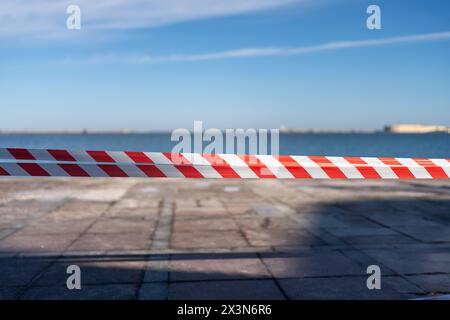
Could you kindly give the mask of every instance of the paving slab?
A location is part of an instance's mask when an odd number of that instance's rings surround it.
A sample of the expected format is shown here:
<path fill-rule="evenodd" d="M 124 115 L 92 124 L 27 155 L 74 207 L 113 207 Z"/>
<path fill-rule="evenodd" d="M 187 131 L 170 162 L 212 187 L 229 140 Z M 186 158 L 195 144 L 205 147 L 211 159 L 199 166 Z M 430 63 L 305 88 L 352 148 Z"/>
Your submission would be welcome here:
<path fill-rule="evenodd" d="M 42 234 L 49 235 L 53 234 L 58 235 L 58 234 L 62 235 L 71 233 L 80 234 L 85 231 L 88 227 L 92 225 L 95 221 L 94 219 L 85 219 L 63 220 L 64 221 L 45 218 L 38 221 L 30 223 L 26 227 L 22 228 L 18 234 L 23 235 L 40 235 Z"/>
<path fill-rule="evenodd" d="M 318 252 L 312 250 L 309 252 L 299 253 L 288 256 L 283 256 L 279 257 L 277 253 L 262 253 L 261 256 L 265 264 L 275 278 L 315 277 L 328 276 L 360 275 L 365 274 L 366 269 L 361 267 L 356 263 L 341 253 L 336 251 Z"/>
<path fill-rule="evenodd" d="M 441 294 L 446 293 L 450 293 L 450 273 L 448 274 L 431 274 L 417 275 L 407 276 L 406 278 L 417 286 L 421 288 L 425 292 L 431 293 L 433 294 L 437 293 Z"/>
<path fill-rule="evenodd" d="M 29 252 L 62 252 L 73 243 L 73 242 L 78 236 L 78 234 L 71 233 L 67 233 L 62 237 L 57 235 L 51 234 L 25 234 L 23 235 L 18 232 L 0 240 L 0 251 L 6 251 Z"/>
<path fill-rule="evenodd" d="M 130 258 L 131 261 L 118 261 L 114 259 L 110 259 L 109 261 L 96 261 L 96 259 L 91 257 L 85 257 L 84 262 L 82 258 L 72 262 L 68 259 L 55 263 L 41 274 L 32 284 L 34 286 L 58 286 L 65 285 L 68 275 L 66 272 L 68 267 L 71 265 L 76 265 L 80 268 L 82 284 L 88 285 L 101 284 L 134 284 L 139 283 L 143 276 L 145 268 L 145 261 L 134 261 Z"/>
<path fill-rule="evenodd" d="M 173 228 L 175 233 L 182 232 L 207 231 L 220 231 L 237 230 L 238 226 L 234 220 L 229 218 L 207 219 L 195 218 L 197 219 L 184 220 L 186 219 L 175 219 Z"/>
<path fill-rule="evenodd" d="M 109 202 L 91 201 L 70 200 L 65 203 L 60 207 L 54 211 L 47 215 L 47 218 L 58 220 L 75 219 L 81 219 L 98 218 L 106 211 L 109 206 Z"/>
<path fill-rule="evenodd" d="M 51 265 L 52 261 L 46 260 L 32 260 L 21 258 L 4 258 L 0 260 L 0 287 L 3 288 L 15 286 L 26 286 L 28 285 L 48 267 Z"/>
<path fill-rule="evenodd" d="M 86 286 L 82 286 L 80 290 L 70 290 L 66 287 L 60 286 L 36 287 L 30 288 L 19 298 L 23 300 L 87 300 L 85 299 L 94 300 L 122 300 L 135 299 L 137 296 L 137 291 L 138 289 L 136 285 L 116 285 L 106 284 L 108 285 Z"/>
<path fill-rule="evenodd" d="M 190 232 L 180 232 L 172 234 L 171 248 L 178 249 L 185 249 L 208 248 L 214 249 L 223 248 L 235 248 L 244 247 L 248 244 L 242 234 L 237 231 L 192 231 Z"/>
<path fill-rule="evenodd" d="M 366 253 L 382 263 L 399 274 L 403 274 L 438 273 L 450 273 L 450 255 L 448 249 L 439 249 L 430 247 L 428 248 L 403 248 L 394 250 L 390 249 L 368 249 L 364 250 Z"/>
<path fill-rule="evenodd" d="M 419 241 L 430 243 L 436 242 L 445 243 L 450 243 L 450 226 L 417 226 L 399 226 L 394 228 L 404 234 Z"/>
<path fill-rule="evenodd" d="M 304 227 L 295 220 L 289 217 L 256 217 L 252 215 L 250 216 L 246 216 L 236 217 L 235 219 L 240 227 L 244 229 L 254 229 L 258 230 L 263 229 L 276 229 L 280 230 L 291 229 L 303 229 Z"/>
<path fill-rule="evenodd" d="M 166 300 L 168 297 L 168 284 L 166 283 L 144 283 L 139 290 L 138 299 L 141 300 Z"/>
<path fill-rule="evenodd" d="M 256 247 L 261 246 L 302 246 L 319 245 L 324 243 L 318 238 L 305 229 L 295 230 L 269 230 L 261 229 L 257 230 L 253 229 L 245 229 L 244 232 L 245 236 L 248 240 L 251 245 Z"/>
<path fill-rule="evenodd" d="M 151 255 L 146 262 L 145 267 L 145 272 L 143 280 L 142 279 L 143 284 L 154 282 L 168 283 L 169 279 L 169 275 L 170 255 Z"/>
<path fill-rule="evenodd" d="M 175 258 L 171 260 L 169 269 L 170 271 L 170 281 L 187 281 L 210 280 L 241 279 L 260 278 L 269 278 L 271 277 L 267 269 L 256 254 L 250 254 L 243 257 L 232 253 L 228 254 L 212 254 L 190 255 L 184 256 L 180 259 Z"/>
<path fill-rule="evenodd" d="M 405 299 L 406 295 L 399 293 L 387 285 L 382 285 L 380 290 L 369 290 L 366 285 L 366 278 L 362 277 L 356 278 L 337 278 L 329 277 L 326 278 L 292 279 L 279 281 L 281 287 L 287 295 L 289 299 L 341 299 L 346 300 L 355 299 L 359 300 L 372 299 Z"/>
<path fill-rule="evenodd" d="M 116 218 L 114 219 L 102 219 L 97 221 L 91 226 L 87 232 L 89 234 L 97 233 L 98 234 L 110 234 L 137 233 L 152 234 L 156 226 L 156 221 L 152 220 L 148 220 L 124 219 L 120 219 Z"/>
<path fill-rule="evenodd" d="M 0 300 L 12 300 L 16 299 L 19 295 L 19 293 L 24 289 L 20 287 L 1 287 L 0 290 Z"/>
<path fill-rule="evenodd" d="M 369 245 L 374 246 L 385 245 L 408 244 L 412 245 L 418 242 L 417 240 L 411 238 L 401 234 L 372 235 L 368 234 L 369 235 L 358 235 L 341 237 L 339 238 L 349 244 L 354 245 Z"/>
<path fill-rule="evenodd" d="M 391 276 L 386 276 L 382 278 L 382 284 L 384 283 L 398 292 L 403 294 L 409 298 L 407 299 L 412 299 L 418 296 L 425 295 L 427 291 L 422 289 L 416 284 L 407 277 Z"/>
<path fill-rule="evenodd" d="M 115 233 L 97 234 L 99 233 L 91 234 L 84 234 L 73 243 L 67 250 L 70 251 L 123 251 L 145 249 L 149 247 L 151 243 L 150 235 L 146 234 L 129 232 L 131 233 Z"/>
<path fill-rule="evenodd" d="M 173 283 L 169 284 L 168 293 L 168 298 L 176 300 L 186 300 L 211 299 L 234 300 L 278 300 L 286 298 L 273 280 L 234 280 L 232 281 L 207 281 L 193 282 Z"/>

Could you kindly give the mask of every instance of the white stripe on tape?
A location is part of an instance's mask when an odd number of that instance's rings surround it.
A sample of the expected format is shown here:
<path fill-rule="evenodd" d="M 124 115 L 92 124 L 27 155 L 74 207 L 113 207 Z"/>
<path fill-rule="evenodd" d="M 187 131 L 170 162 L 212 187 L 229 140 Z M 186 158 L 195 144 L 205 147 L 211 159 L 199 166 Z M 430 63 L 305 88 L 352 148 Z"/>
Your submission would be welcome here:
<path fill-rule="evenodd" d="M 396 158 L 397 161 L 403 165 L 407 166 L 408 168 L 415 177 L 417 179 L 428 179 L 432 178 L 432 177 L 425 168 L 420 166 L 417 162 L 412 159 L 400 158 Z"/>
<path fill-rule="evenodd" d="M 256 155 L 256 156 L 274 175 L 278 178 L 291 179 L 295 178 L 277 159 L 270 155 Z"/>
<path fill-rule="evenodd" d="M 325 157 L 329 160 L 341 170 L 348 179 L 360 179 L 364 178 L 362 174 L 357 170 L 357 168 L 347 161 L 345 158 L 341 157 Z"/>
<path fill-rule="evenodd" d="M 243 160 L 236 155 L 232 154 L 219 154 L 220 157 L 226 161 L 241 178 L 251 179 L 254 178 L 258 178 L 258 177 L 248 166 Z"/>
<path fill-rule="evenodd" d="M 374 168 L 381 178 L 386 179 L 398 179 L 398 177 L 389 166 L 383 163 L 380 159 L 371 157 L 361 157 L 361 159 Z"/>
<path fill-rule="evenodd" d="M 329 179 L 330 177 L 324 172 L 320 166 L 308 157 L 306 156 L 291 156 L 292 160 L 293 159 L 303 167 L 313 179 Z"/>

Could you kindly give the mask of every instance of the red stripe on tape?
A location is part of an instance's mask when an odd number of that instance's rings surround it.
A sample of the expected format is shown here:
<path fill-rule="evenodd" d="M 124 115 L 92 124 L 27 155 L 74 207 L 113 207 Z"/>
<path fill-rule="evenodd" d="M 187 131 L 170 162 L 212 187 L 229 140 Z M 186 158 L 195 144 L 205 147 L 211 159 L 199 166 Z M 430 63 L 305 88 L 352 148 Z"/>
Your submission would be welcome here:
<path fill-rule="evenodd" d="M 166 177 L 166 175 L 160 170 L 155 166 L 143 165 L 137 165 L 138 168 L 145 174 L 149 177 Z"/>
<path fill-rule="evenodd" d="M 435 165 L 431 160 L 427 159 L 420 159 L 414 158 L 415 162 L 422 166 L 424 166 L 428 173 L 435 179 L 440 179 L 449 178 L 445 172 L 442 168 Z"/>
<path fill-rule="evenodd" d="M 64 150 L 54 150 L 50 149 L 48 150 L 47 150 L 53 157 L 55 160 L 60 161 L 70 161 L 75 162 L 76 160 L 68 151 Z"/>
<path fill-rule="evenodd" d="M 356 168 L 364 178 L 371 179 L 381 179 L 381 177 L 373 167 L 367 166 L 367 163 L 362 159 L 358 157 L 344 157 L 348 162 L 356 167 Z"/>
<path fill-rule="evenodd" d="M 254 155 L 239 155 L 239 156 L 250 168 L 259 178 L 276 178 L 276 176 Z"/>
<path fill-rule="evenodd" d="M 32 154 L 26 149 L 18 148 L 7 148 L 8 152 L 15 158 L 19 160 L 36 160 Z"/>
<path fill-rule="evenodd" d="M 128 176 L 121 168 L 116 165 L 106 164 L 99 164 L 98 167 L 102 169 L 108 176 L 113 177 L 128 177 Z"/>
<path fill-rule="evenodd" d="M 312 177 L 308 172 L 293 159 L 289 156 L 277 156 L 278 161 L 284 166 L 285 166 L 288 171 L 296 178 L 305 179 L 311 179 Z"/>
<path fill-rule="evenodd" d="M 347 178 L 344 173 L 329 160 L 325 157 L 321 156 L 310 156 L 309 158 L 321 167 L 321 168 L 330 178 L 337 179 L 345 179 Z"/>
<path fill-rule="evenodd" d="M 167 158 L 175 164 L 174 166 L 187 178 L 203 178 L 202 174 L 194 167 L 193 168 L 192 163 L 181 154 L 167 153 L 163 153 Z"/>
<path fill-rule="evenodd" d="M 40 166 L 38 164 L 32 163 L 18 163 L 19 166 L 26 171 L 29 175 L 34 176 L 50 176 L 50 174 Z"/>
<path fill-rule="evenodd" d="M 87 151 L 87 152 L 95 161 L 100 162 L 110 162 L 114 163 L 116 161 L 110 156 L 109 156 L 107 152 L 103 151 Z"/>
<path fill-rule="evenodd" d="M 136 163 L 146 163 L 153 164 L 154 162 L 143 152 L 124 152 Z"/>
<path fill-rule="evenodd" d="M 240 178 L 240 177 L 236 172 L 229 164 L 225 162 L 226 161 L 216 154 L 217 155 L 207 154 L 202 154 L 203 158 L 205 158 L 218 173 L 224 178 Z"/>
<path fill-rule="evenodd" d="M 187 178 L 204 178 L 198 170 L 191 166 L 174 166 Z"/>
<path fill-rule="evenodd" d="M 60 167 L 71 176 L 74 177 L 89 177 L 90 175 L 78 165 L 76 164 L 58 164 L 59 166 Z"/>
<path fill-rule="evenodd" d="M 398 178 L 403 179 L 415 179 L 415 177 L 411 171 L 405 166 L 400 163 L 399 161 L 394 158 L 390 158 L 382 157 L 378 159 L 390 167 L 391 170 L 396 174 Z"/>
<path fill-rule="evenodd" d="M 10 174 L 0 166 L 0 176 L 10 176 Z"/>

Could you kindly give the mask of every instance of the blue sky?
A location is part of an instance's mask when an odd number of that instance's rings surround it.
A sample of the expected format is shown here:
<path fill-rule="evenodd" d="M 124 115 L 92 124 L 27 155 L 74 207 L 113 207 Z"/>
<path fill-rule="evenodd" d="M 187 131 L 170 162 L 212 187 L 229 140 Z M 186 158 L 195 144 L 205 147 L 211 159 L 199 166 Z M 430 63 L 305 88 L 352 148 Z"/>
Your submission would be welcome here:
<path fill-rule="evenodd" d="M 161 130 L 181 127 L 192 128 L 193 120 L 204 120 L 204 127 L 235 128 L 276 128 L 282 125 L 290 127 L 348 129 L 352 128 L 371 129 L 398 122 L 420 122 L 450 125 L 450 0 L 392 0 L 386 1 L 338 0 L 208 0 L 105 0 L 97 1 L 3 0 L 0 4 L 0 130 L 118 129 Z M 82 30 L 68 31 L 65 26 L 66 8 L 69 3 L 80 5 L 82 16 Z M 366 8 L 371 4 L 380 5 L 382 14 L 382 30 L 366 29 Z"/>

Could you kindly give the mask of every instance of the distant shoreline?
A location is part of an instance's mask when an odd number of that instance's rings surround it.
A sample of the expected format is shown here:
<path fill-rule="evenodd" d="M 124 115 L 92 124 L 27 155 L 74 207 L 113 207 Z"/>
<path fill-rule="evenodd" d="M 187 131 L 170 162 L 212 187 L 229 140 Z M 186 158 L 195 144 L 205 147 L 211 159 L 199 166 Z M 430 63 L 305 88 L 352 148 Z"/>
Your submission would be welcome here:
<path fill-rule="evenodd" d="M 158 130 L 152 131 L 134 131 L 116 130 L 108 130 L 102 131 L 98 130 L 64 131 L 44 131 L 46 130 L 38 131 L 40 130 L 34 131 L 25 131 L 19 130 L 15 131 L 4 130 L 6 131 L 0 131 L 0 135 L 6 135 L 10 134 L 25 135 L 105 135 L 112 134 L 117 135 L 140 134 L 169 134 L 172 132 L 163 130 L 159 131 Z"/>
<path fill-rule="evenodd" d="M 0 131 L 0 135 L 74 135 L 126 135 L 167 134 L 171 134 L 171 131 L 164 131 L 159 131 L 86 131 Z M 360 135 L 369 134 L 386 134 L 403 135 L 414 134 L 418 135 L 441 134 L 449 134 L 446 132 L 438 132 L 440 131 L 432 132 L 392 132 L 380 130 L 314 130 L 302 129 L 300 130 L 280 130 L 280 134 L 286 135 L 315 134 L 319 135 L 324 134 L 362 134 Z"/>
<path fill-rule="evenodd" d="M 325 129 L 303 128 L 291 128 L 281 125 L 279 131 L 282 134 L 373 134 L 378 133 L 401 134 L 419 134 L 442 133 L 450 133 L 450 127 L 439 125 L 433 125 L 414 123 L 412 124 L 401 124 L 387 125 L 382 129 Z M 103 130 L 95 129 L 67 130 L 0 130 L 0 135 L 9 135 L 13 134 L 20 135 L 118 135 L 141 134 L 170 134 L 174 131 L 168 130 L 144 130 L 122 129 L 107 129 Z M 220 129 L 224 133 L 229 129 Z M 248 128 L 243 128 L 244 132 Z M 188 130 L 192 133 L 194 131 Z"/>

